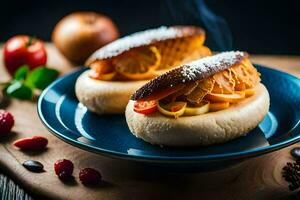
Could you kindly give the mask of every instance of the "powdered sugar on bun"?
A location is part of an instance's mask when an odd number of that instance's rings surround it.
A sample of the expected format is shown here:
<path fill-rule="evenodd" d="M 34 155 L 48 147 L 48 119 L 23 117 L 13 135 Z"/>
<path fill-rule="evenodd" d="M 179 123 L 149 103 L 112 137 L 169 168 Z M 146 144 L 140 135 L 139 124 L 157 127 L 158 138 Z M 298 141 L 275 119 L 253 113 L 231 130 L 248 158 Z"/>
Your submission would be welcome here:
<path fill-rule="evenodd" d="M 210 74 L 216 70 L 221 71 L 236 64 L 236 63 L 240 62 L 241 59 L 245 57 L 246 53 L 239 51 L 229 51 L 212 56 L 197 60 L 190 63 L 189 63 L 183 67 L 181 72 L 184 78 L 181 82 L 189 81 L 193 80 L 199 76 L 199 74 Z"/>
<path fill-rule="evenodd" d="M 205 34 L 204 30 L 198 27 L 188 26 L 181 26 L 167 27 L 163 26 L 155 29 L 151 29 L 135 33 L 117 40 L 101 48 L 92 54 L 92 56 L 88 59 L 87 64 L 92 62 L 97 59 L 99 60 L 103 59 L 107 59 L 121 54 L 133 48 L 144 46 L 157 42 L 166 40 L 195 35 L 203 35 Z"/>

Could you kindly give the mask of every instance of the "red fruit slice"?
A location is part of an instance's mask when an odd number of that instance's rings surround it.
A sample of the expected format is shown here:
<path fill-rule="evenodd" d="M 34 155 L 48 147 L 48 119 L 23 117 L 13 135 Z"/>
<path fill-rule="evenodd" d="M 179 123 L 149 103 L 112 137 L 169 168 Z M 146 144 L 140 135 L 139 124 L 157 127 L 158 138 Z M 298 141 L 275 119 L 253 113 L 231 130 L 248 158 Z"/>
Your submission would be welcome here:
<path fill-rule="evenodd" d="M 40 150 L 45 149 L 46 145 L 47 147 L 48 142 L 47 138 L 40 136 L 34 136 L 32 137 L 24 138 L 17 140 L 12 144 L 22 150 Z"/>
<path fill-rule="evenodd" d="M 153 113 L 157 110 L 157 105 L 156 101 L 136 101 L 134 104 L 134 111 L 138 113 L 145 114 L 145 115 Z"/>

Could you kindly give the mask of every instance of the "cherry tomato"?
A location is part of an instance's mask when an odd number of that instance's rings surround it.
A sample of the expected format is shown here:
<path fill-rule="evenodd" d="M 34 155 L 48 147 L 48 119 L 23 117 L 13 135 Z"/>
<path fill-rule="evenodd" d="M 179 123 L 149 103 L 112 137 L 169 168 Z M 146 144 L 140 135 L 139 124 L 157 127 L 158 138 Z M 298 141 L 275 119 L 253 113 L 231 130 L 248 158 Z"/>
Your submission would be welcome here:
<path fill-rule="evenodd" d="M 157 110 L 157 102 L 155 101 L 136 101 L 134 104 L 134 111 L 138 113 L 145 114 L 145 115 L 153 113 Z"/>
<path fill-rule="evenodd" d="M 12 75 L 13 75 L 16 70 L 21 66 L 26 64 L 27 65 L 28 65 L 30 69 L 43 65 L 45 65 L 47 60 L 47 54 L 44 45 L 42 41 L 32 37 L 25 35 L 18 35 L 11 38 L 5 43 L 4 48 L 4 60 L 7 71 Z"/>

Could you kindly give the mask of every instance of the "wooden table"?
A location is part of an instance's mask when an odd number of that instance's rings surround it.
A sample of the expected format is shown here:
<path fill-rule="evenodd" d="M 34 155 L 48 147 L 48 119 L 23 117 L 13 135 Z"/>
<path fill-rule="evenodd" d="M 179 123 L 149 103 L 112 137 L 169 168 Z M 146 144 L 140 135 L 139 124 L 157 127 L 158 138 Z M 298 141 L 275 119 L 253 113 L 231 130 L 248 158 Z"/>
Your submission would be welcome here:
<path fill-rule="evenodd" d="M 234 199 L 275 199 L 284 198 L 291 194 L 286 183 L 281 176 L 281 168 L 290 160 L 289 147 L 273 153 L 254 158 L 239 165 L 224 171 L 205 173 L 179 173 L 163 171 L 153 168 L 149 169 L 135 163 L 108 158 L 83 151 L 65 143 L 50 134 L 42 124 L 37 115 L 35 102 L 12 100 L 5 108 L 15 115 L 16 124 L 10 137 L 0 142 L 0 168 L 15 181 L 31 193 L 40 198 L 45 197 L 56 199 L 139 199 Z M 253 62 L 273 67 L 300 76 L 300 56 L 251 56 Z M 47 150 L 41 153 L 25 153 L 13 148 L 11 144 L 15 139 L 33 135 L 45 135 L 49 140 L 49 146 Z M 100 169 L 107 184 L 100 187 L 84 187 L 78 180 L 78 170 L 85 167 L 92 167 Z M 53 163 L 60 158 L 71 159 L 76 167 L 74 173 L 75 181 L 67 184 L 63 183 L 53 174 Z M 1 199 L 6 199 L 17 196 L 21 199 L 31 199 L 25 192 L 4 176 L 0 174 L 0 194 L 7 194 Z M 59 69 L 63 74 L 75 69 L 64 59 L 51 44 L 47 45 L 49 60 L 47 65 Z M 24 169 L 20 163 L 28 159 L 40 160 L 45 166 L 46 172 L 39 174 L 32 173 Z M 8 77 L 0 63 L 0 80 L 4 80 Z M 11 191 L 5 186 L 11 185 Z"/>

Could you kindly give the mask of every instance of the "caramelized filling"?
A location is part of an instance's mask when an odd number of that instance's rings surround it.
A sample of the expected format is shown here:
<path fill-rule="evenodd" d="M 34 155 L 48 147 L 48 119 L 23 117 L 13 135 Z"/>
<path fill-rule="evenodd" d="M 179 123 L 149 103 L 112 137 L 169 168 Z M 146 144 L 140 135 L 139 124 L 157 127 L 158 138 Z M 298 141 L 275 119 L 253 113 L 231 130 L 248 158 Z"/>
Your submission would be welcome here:
<path fill-rule="evenodd" d="M 186 83 L 179 89 L 170 94 L 170 92 L 166 95 L 161 95 L 160 98 L 156 98 L 158 105 L 158 111 L 165 115 L 177 117 L 181 115 L 196 115 L 225 109 L 231 106 L 230 105 L 238 103 L 251 96 L 255 93 L 254 87 L 260 82 L 260 74 L 247 58 L 245 58 L 240 63 L 203 80 Z M 176 108 L 176 113 L 172 112 L 174 105 Z M 154 100 L 150 95 L 149 99 Z"/>
<path fill-rule="evenodd" d="M 204 35 L 196 35 L 187 37 L 172 39 L 166 41 L 158 42 L 150 46 L 145 46 L 137 48 L 131 49 L 120 55 L 107 60 L 97 60 L 90 64 L 91 69 L 90 77 L 95 79 L 111 81 L 126 80 L 141 80 L 150 79 L 161 74 L 170 68 L 182 64 L 207 56 L 211 55 L 211 51 L 207 47 L 203 46 L 204 39 Z"/>

